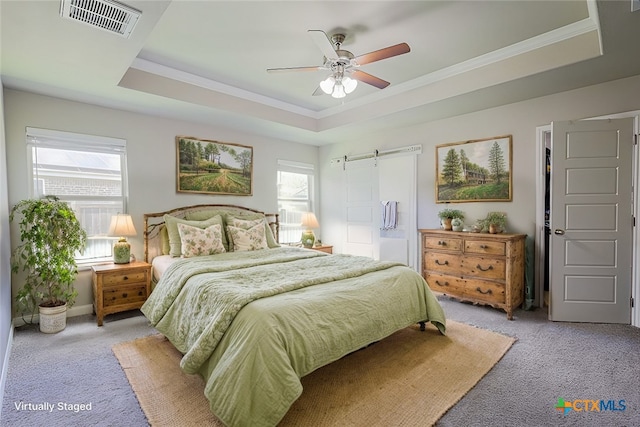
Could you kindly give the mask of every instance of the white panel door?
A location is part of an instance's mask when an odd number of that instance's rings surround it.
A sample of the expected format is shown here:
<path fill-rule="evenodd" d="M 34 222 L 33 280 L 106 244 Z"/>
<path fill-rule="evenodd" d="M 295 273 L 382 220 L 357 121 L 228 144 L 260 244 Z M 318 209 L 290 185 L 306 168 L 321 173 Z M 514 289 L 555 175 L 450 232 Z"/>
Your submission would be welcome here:
<path fill-rule="evenodd" d="M 614 323 L 630 324 L 631 314 L 632 246 L 633 224 L 632 193 L 633 119 L 553 122 L 552 129 L 550 270 L 550 319 L 556 321 Z"/>
<path fill-rule="evenodd" d="M 345 228 L 342 253 L 371 257 L 377 252 L 377 235 L 373 232 L 377 223 L 376 207 L 378 192 L 378 175 L 374 159 L 366 159 L 345 163 L 345 223 Z"/>
<path fill-rule="evenodd" d="M 403 155 L 399 156 L 386 156 L 378 158 L 379 180 L 379 201 L 397 201 L 397 228 L 379 231 L 380 237 L 379 253 L 378 258 L 382 260 L 401 262 L 417 270 L 417 255 L 418 241 L 417 234 L 416 167 L 417 159 L 415 155 Z M 378 209 L 380 220 L 378 227 L 382 227 L 382 205 L 378 204 Z"/>

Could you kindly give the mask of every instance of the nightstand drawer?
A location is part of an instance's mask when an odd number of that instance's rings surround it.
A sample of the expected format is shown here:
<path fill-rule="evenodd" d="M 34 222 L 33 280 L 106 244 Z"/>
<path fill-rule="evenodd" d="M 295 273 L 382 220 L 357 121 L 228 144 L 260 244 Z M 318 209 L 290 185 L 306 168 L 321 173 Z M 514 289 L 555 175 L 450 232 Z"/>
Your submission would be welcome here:
<path fill-rule="evenodd" d="M 126 284 L 131 283 L 142 283 L 144 284 L 147 280 L 147 271 L 143 272 L 119 273 L 111 273 L 103 275 L 103 287 Z"/>
<path fill-rule="evenodd" d="M 136 303 L 145 301 L 147 297 L 146 283 L 140 283 L 142 284 L 122 285 L 106 289 L 103 292 L 103 297 L 104 307 L 107 307 L 115 305 L 123 305 Z"/>

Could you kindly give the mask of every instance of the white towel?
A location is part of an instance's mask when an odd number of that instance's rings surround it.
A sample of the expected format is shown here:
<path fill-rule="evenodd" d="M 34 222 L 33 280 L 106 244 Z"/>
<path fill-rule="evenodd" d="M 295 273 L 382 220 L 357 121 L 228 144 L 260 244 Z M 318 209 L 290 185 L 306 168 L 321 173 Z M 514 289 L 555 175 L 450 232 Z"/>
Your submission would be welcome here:
<path fill-rule="evenodd" d="M 381 217 L 382 229 L 385 230 L 395 229 L 397 226 L 397 209 L 398 201 L 381 201 Z"/>

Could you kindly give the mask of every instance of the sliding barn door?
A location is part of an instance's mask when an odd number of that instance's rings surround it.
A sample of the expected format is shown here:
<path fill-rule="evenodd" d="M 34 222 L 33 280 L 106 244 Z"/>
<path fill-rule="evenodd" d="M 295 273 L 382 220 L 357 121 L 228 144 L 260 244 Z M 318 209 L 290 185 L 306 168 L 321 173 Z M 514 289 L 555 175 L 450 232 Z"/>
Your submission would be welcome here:
<path fill-rule="evenodd" d="M 376 224 L 376 203 L 378 195 L 378 172 L 375 159 L 365 159 L 345 163 L 345 188 L 346 192 L 345 209 L 345 231 L 343 235 L 343 253 L 371 257 L 376 253 L 377 237 L 374 231 Z"/>
<path fill-rule="evenodd" d="M 366 256 L 376 259 L 402 262 L 417 270 L 417 240 L 416 155 L 403 155 L 399 156 L 388 156 L 345 162 L 345 228 L 343 246 L 343 253 Z M 382 204 L 385 200 L 397 202 L 397 227 L 383 230 L 382 217 Z"/>

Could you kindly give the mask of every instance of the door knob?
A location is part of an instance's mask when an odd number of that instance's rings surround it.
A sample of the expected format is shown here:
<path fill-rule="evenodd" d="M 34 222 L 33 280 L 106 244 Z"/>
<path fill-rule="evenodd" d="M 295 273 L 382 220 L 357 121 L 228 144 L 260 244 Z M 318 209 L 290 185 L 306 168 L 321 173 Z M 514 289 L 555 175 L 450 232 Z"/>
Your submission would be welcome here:
<path fill-rule="evenodd" d="M 554 234 L 559 235 L 564 235 L 565 233 L 565 231 L 561 229 L 555 229 L 554 232 Z"/>

